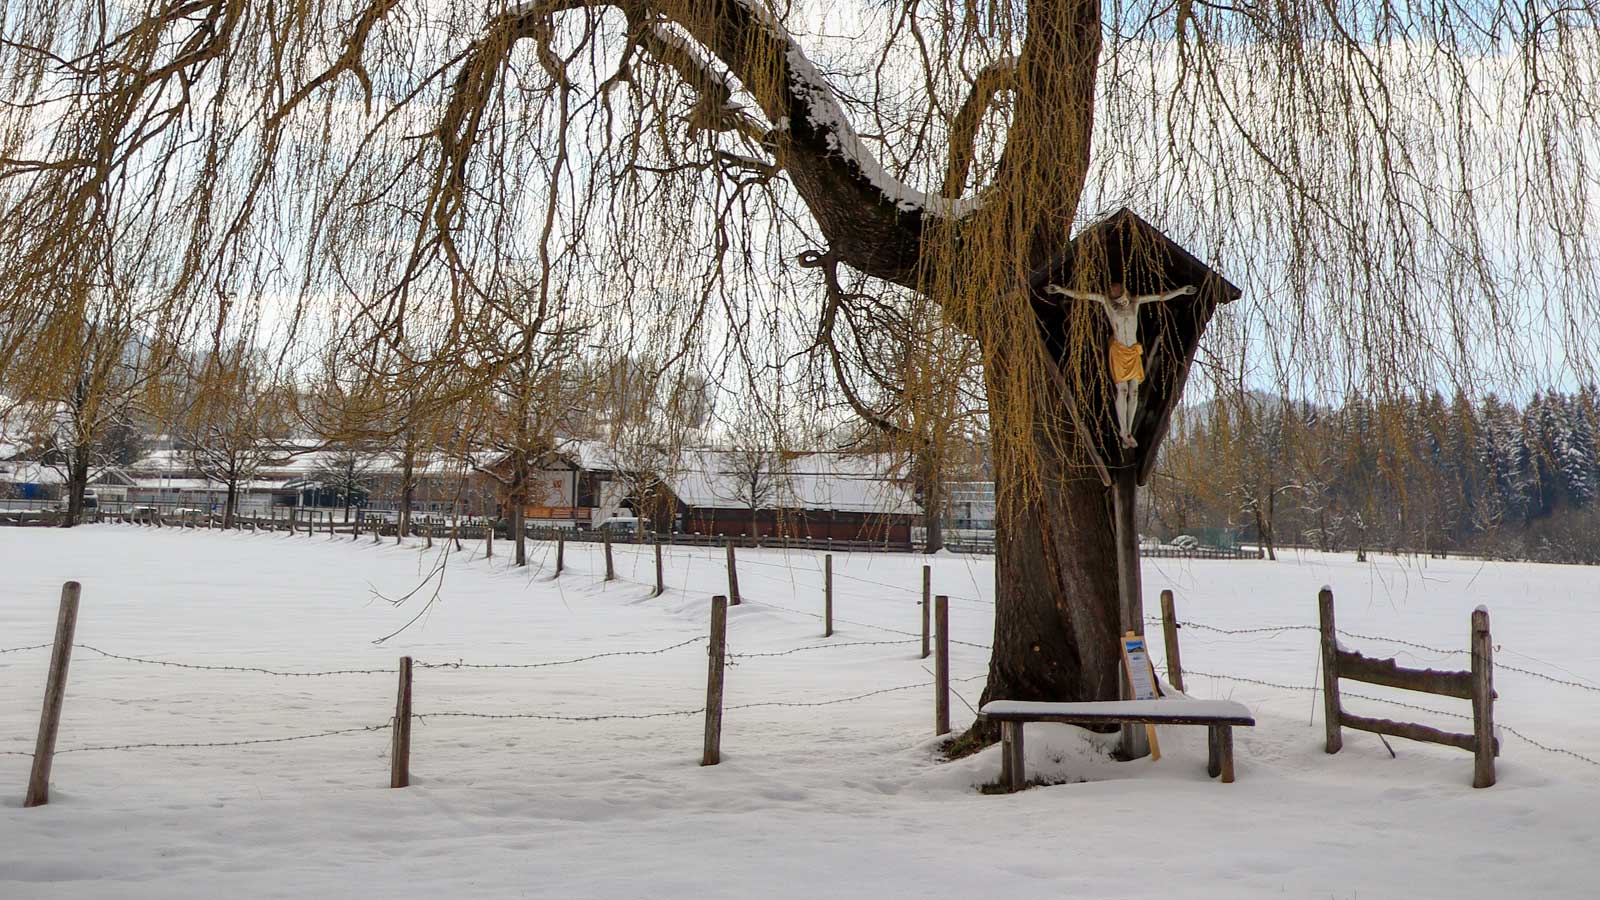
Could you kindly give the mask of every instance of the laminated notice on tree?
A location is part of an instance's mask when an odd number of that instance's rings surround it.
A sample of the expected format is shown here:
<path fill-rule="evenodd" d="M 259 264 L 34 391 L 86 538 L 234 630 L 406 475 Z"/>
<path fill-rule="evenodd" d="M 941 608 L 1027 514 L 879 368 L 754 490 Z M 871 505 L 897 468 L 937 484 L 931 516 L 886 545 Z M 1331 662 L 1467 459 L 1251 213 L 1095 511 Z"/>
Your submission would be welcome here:
<path fill-rule="evenodd" d="M 1122 638 L 1122 651 L 1133 699 L 1138 700 L 1154 700 L 1159 696 L 1152 664 L 1148 656 L 1144 638 L 1140 635 L 1130 633 Z"/>
<path fill-rule="evenodd" d="M 1156 678 L 1143 636 L 1130 632 L 1121 639 L 1122 656 L 1133 700 L 1156 700 L 1159 696 Z M 1146 724 L 1145 728 L 1150 748 L 1150 756 L 1153 761 L 1162 758 L 1154 726 Z"/>

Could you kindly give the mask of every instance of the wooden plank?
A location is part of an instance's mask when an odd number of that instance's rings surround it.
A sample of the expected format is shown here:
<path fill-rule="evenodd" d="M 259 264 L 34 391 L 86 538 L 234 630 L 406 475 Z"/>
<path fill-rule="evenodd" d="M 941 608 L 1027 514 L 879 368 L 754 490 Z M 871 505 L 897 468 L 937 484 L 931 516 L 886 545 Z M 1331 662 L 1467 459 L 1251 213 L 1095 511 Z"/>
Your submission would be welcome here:
<path fill-rule="evenodd" d="M 610 581 L 615 579 L 615 574 L 611 536 L 610 530 L 603 530 L 602 535 L 605 566 L 605 580 Z"/>
<path fill-rule="evenodd" d="M 720 761 L 720 739 L 723 707 L 726 643 L 726 627 L 728 599 L 721 595 L 713 597 L 711 609 L 710 635 L 707 689 L 705 712 L 705 725 L 702 766 L 717 765 Z"/>
<path fill-rule="evenodd" d="M 1338 685 L 1339 673 L 1332 589 L 1324 586 L 1319 593 L 1319 626 L 1321 645 L 1325 724 L 1326 735 L 1325 752 L 1329 754 L 1337 753 L 1342 747 L 1340 700 Z"/>
<path fill-rule="evenodd" d="M 1120 633 L 1143 632 L 1142 592 L 1136 528 L 1134 519 L 1136 502 L 1135 472 L 1129 468 L 1121 468 L 1114 473 L 1113 506 L 1118 585 Z M 1148 736 L 1144 730 L 1125 725 L 1121 730 L 1122 757 L 1126 759 L 1138 759 L 1150 755 Z M 1122 699 L 1136 699 L 1124 668 L 1120 677 Z"/>
<path fill-rule="evenodd" d="M 930 636 L 931 566 L 923 565 L 922 571 L 921 618 L 921 658 L 926 659 L 930 654 Z"/>
<path fill-rule="evenodd" d="M 824 585 L 825 597 L 824 620 L 824 637 L 831 637 L 833 633 L 833 578 L 832 553 L 824 555 Z"/>
<path fill-rule="evenodd" d="M 730 536 L 726 543 L 727 577 L 728 577 L 730 605 L 739 605 L 741 601 L 738 583 L 735 552 L 733 540 Z"/>
<path fill-rule="evenodd" d="M 411 656 L 400 656 L 396 707 L 392 730 L 392 749 L 391 788 L 402 788 L 409 786 L 409 766 L 412 718 L 412 677 L 413 661 Z"/>
<path fill-rule="evenodd" d="M 1208 728 L 1207 741 L 1208 754 L 1207 771 L 1209 777 L 1217 777 L 1221 772 L 1221 758 L 1220 735 L 1218 730 L 1220 726 L 1213 725 Z"/>
<path fill-rule="evenodd" d="M 1354 715 L 1349 713 L 1340 713 L 1340 724 L 1359 730 L 1456 747 L 1470 752 L 1475 749 L 1475 739 L 1473 735 L 1448 732 L 1422 725 Z"/>
<path fill-rule="evenodd" d="M 936 704 L 936 735 L 943 735 L 950 732 L 949 689 L 949 642 L 948 597 L 940 594 L 934 601 L 934 613 L 937 632 L 935 670 Z"/>
<path fill-rule="evenodd" d="M 1221 725 L 1254 726 L 1256 721 L 1251 716 L 1216 716 L 1153 712 L 1149 713 L 1110 714 L 1069 712 L 1053 713 L 994 713 L 984 712 L 983 716 L 994 721 L 1049 722 L 1084 725 L 1098 725 L 1126 723 L 1168 725 Z"/>
<path fill-rule="evenodd" d="M 1472 652 L 1471 675 L 1474 725 L 1473 750 L 1475 757 L 1473 787 L 1478 788 L 1493 786 L 1496 781 L 1494 758 L 1499 751 L 1493 736 L 1493 703 L 1494 699 L 1492 649 L 1488 610 L 1481 606 L 1472 613 L 1470 647 Z"/>
<path fill-rule="evenodd" d="M 1220 774 L 1221 783 L 1233 783 L 1235 779 L 1235 773 L 1233 752 L 1232 729 L 1231 725 L 1216 725 L 1212 730 L 1216 733 L 1219 750 Z"/>
<path fill-rule="evenodd" d="M 1473 673 L 1468 671 L 1450 671 L 1399 667 L 1394 659 L 1375 659 L 1354 651 L 1342 650 L 1335 647 L 1338 676 L 1344 679 L 1464 699 L 1472 699 Z"/>
<path fill-rule="evenodd" d="M 1023 790 L 1026 785 L 1025 760 L 1024 724 L 1020 722 L 1002 722 L 1002 780 L 1009 793 Z"/>
<path fill-rule="evenodd" d="M 664 592 L 664 572 L 662 550 L 658 536 L 654 541 L 655 589 L 652 597 L 660 597 Z"/>
<path fill-rule="evenodd" d="M 1181 692 L 1185 691 L 1180 655 L 1174 595 L 1171 590 L 1162 590 L 1160 597 L 1163 623 L 1167 676 L 1168 683 Z"/>
<path fill-rule="evenodd" d="M 25 808 L 46 805 L 49 799 L 49 783 L 65 692 L 81 592 L 81 585 L 74 580 L 63 584 L 59 605 L 57 625 L 31 771 L 24 802 Z"/>

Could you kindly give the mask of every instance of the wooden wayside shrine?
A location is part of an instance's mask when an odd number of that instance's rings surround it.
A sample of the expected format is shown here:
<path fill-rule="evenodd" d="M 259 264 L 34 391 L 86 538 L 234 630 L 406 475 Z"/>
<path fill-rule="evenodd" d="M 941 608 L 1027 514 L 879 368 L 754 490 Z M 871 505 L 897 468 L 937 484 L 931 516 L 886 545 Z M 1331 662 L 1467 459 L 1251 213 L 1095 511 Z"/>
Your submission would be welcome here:
<path fill-rule="evenodd" d="M 1146 484 L 1182 393 L 1202 335 L 1217 306 L 1240 298 L 1242 290 L 1131 210 L 1124 208 L 1086 227 L 1061 253 L 1029 274 L 1030 299 L 1041 328 L 1047 368 L 1077 433 L 1082 434 L 1091 465 L 1113 496 L 1121 632 L 1142 632 L 1144 618 L 1140 580 L 1137 530 L 1134 521 L 1137 487 Z M 1138 314 L 1145 376 L 1138 389 L 1138 406 L 1132 431 L 1138 447 L 1122 448 L 1112 404 L 1115 390 L 1106 360 L 1112 331 L 1103 313 L 1077 310 L 1046 290 L 1051 285 L 1074 285 L 1098 292 L 1117 282 L 1131 295 L 1158 294 L 1192 284 L 1195 294 L 1141 307 Z M 1130 759 L 1149 755 L 1143 731 L 1128 724 L 1122 730 L 1123 755 Z M 1073 352 L 1073 342 L 1085 340 L 1082 324 L 1088 321 L 1092 352 Z M 1121 677 L 1123 699 L 1132 698 L 1125 673 Z M 1073 386 L 1085 386 L 1090 396 L 1078 397 Z"/>

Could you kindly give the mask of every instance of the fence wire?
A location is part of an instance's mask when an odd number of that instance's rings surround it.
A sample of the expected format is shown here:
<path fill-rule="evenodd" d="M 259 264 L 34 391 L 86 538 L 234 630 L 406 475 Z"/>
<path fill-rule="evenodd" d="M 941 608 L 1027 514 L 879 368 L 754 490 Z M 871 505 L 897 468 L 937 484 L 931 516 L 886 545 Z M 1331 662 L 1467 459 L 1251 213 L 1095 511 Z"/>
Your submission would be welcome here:
<path fill-rule="evenodd" d="M 41 649 L 53 646 L 53 642 L 25 646 L 0 649 L 0 655 Z"/>
<path fill-rule="evenodd" d="M 919 638 L 900 640 L 843 642 L 828 644 L 819 644 L 797 647 L 782 651 L 746 653 L 726 653 L 728 659 L 744 659 L 782 657 L 808 651 L 875 646 L 899 646 L 920 644 Z"/>
<path fill-rule="evenodd" d="M 83 752 L 118 751 L 149 749 L 193 749 L 226 748 L 300 741 L 354 733 L 384 731 L 392 727 L 392 721 L 381 724 L 330 730 L 314 733 L 273 738 L 251 739 L 232 741 L 200 742 L 157 742 L 78 746 L 54 750 L 54 755 Z M 20 751 L 0 751 L 0 755 L 34 757 L 35 753 Z"/>
<path fill-rule="evenodd" d="M 384 668 L 348 669 L 317 671 L 292 671 L 246 666 L 192 664 L 115 654 L 87 644 L 73 644 L 74 648 L 93 652 L 105 658 L 141 664 L 193 670 L 242 672 L 284 677 L 318 677 L 352 675 L 384 674 L 393 675 L 398 671 L 394 667 Z"/>
<path fill-rule="evenodd" d="M 654 656 L 697 643 L 709 640 L 708 636 L 698 636 L 669 646 L 653 650 L 605 652 L 572 659 L 531 663 L 469 663 L 460 661 L 452 662 L 413 662 L 414 667 L 429 669 L 532 669 L 575 664 L 603 658 L 643 656 Z"/>

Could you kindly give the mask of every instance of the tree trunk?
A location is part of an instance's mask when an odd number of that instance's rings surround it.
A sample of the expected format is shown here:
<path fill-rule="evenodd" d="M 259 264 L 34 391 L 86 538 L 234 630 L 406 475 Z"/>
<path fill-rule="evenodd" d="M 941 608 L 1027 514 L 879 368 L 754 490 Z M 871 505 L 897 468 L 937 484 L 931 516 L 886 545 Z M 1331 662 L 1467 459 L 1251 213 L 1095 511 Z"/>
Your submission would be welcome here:
<path fill-rule="evenodd" d="M 88 473 L 89 468 L 87 447 L 79 447 L 73 455 L 68 467 L 68 477 L 67 481 L 68 499 L 67 513 L 61 526 L 69 528 L 80 523 L 82 515 L 84 494 L 87 489 Z"/>
<path fill-rule="evenodd" d="M 996 453 L 997 506 L 995 620 L 988 683 L 979 704 L 995 699 L 1054 701 L 1098 701 L 1119 699 L 1120 619 L 1117 558 L 1110 492 L 1080 457 L 1079 439 L 1060 408 L 1062 400 L 1056 393 L 1041 391 L 1035 422 L 1035 469 L 1027 471 L 1015 450 Z M 998 739 L 998 726 L 976 723 L 962 742 L 973 748 Z M 990 404 L 997 409 L 1005 398 L 995 396 L 1005 383 L 1004 374 L 989 373 Z"/>
<path fill-rule="evenodd" d="M 416 486 L 414 481 L 415 453 L 414 447 L 408 442 L 404 448 L 402 460 L 402 480 L 400 506 L 398 521 L 401 534 L 408 534 L 410 530 L 411 516 L 411 508 Z"/>
<path fill-rule="evenodd" d="M 233 527 L 236 514 L 238 477 L 234 476 L 227 481 L 227 490 L 225 500 L 222 526 L 225 530 Z"/>
<path fill-rule="evenodd" d="M 527 454 L 518 453 L 515 463 L 512 488 L 509 496 L 511 509 L 508 520 L 515 537 L 515 565 L 519 567 L 527 566 L 526 539 L 524 521 L 528 474 Z"/>
<path fill-rule="evenodd" d="M 944 540 L 942 528 L 943 514 L 943 486 L 936 474 L 924 471 L 922 478 L 922 489 L 925 536 L 925 553 L 936 553 L 944 548 Z"/>

